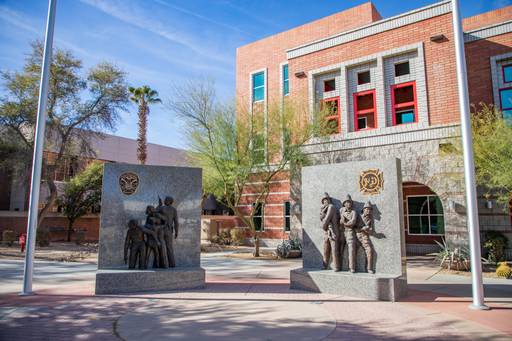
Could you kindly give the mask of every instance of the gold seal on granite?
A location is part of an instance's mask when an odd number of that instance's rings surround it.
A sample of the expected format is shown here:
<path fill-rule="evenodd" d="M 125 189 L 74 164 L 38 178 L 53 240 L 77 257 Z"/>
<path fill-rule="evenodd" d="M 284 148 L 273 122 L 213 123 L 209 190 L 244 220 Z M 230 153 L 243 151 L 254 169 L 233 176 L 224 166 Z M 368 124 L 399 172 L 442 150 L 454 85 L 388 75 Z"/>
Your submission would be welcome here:
<path fill-rule="evenodd" d="M 137 174 L 130 172 L 126 172 L 122 174 L 121 174 L 119 178 L 119 182 L 120 188 L 123 194 L 127 195 L 131 195 L 135 193 L 136 192 L 139 185 L 139 178 Z"/>
<path fill-rule="evenodd" d="M 383 173 L 378 169 L 369 169 L 360 173 L 359 180 L 359 191 L 364 194 L 368 195 L 372 195 L 379 194 L 382 189 L 384 184 Z"/>

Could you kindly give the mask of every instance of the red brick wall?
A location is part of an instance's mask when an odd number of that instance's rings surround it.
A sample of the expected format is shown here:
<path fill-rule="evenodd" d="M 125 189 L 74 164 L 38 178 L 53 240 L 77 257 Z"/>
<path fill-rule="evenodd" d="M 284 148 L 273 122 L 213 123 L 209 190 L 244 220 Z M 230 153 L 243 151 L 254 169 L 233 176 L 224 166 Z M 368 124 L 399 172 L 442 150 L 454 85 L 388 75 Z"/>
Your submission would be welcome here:
<path fill-rule="evenodd" d="M 99 237 L 99 216 L 91 216 L 89 217 L 84 217 L 77 220 L 73 225 L 74 229 L 86 230 L 85 241 L 98 241 Z M 50 228 L 54 227 L 62 228 L 62 231 L 51 231 L 51 241 L 67 241 L 67 232 L 68 220 L 64 217 L 48 217 L 44 219 L 42 226 Z M 27 220 L 27 216 L 0 216 L 0 236 L 2 231 L 7 229 L 12 230 L 18 235 L 22 232 L 26 232 Z M 72 240 L 74 240 L 74 234 L 72 234 Z"/>
<path fill-rule="evenodd" d="M 266 205 L 264 208 L 264 231 L 260 234 L 261 238 L 282 239 L 288 239 L 288 233 L 284 231 L 284 206 L 270 206 Z M 273 181 L 279 181 L 270 184 L 270 193 L 283 193 L 281 194 L 270 194 L 264 204 L 284 204 L 285 201 L 290 201 L 290 189 L 289 176 L 288 172 L 283 172 L 278 174 L 274 177 Z M 243 196 L 241 202 L 242 205 L 252 205 L 261 189 L 262 184 L 250 184 L 244 188 L 243 193 L 246 194 L 250 194 L 247 196 Z M 247 215 L 250 215 L 252 207 L 246 206 L 241 206 L 239 209 Z M 257 175 L 252 175 L 250 181 L 252 182 L 256 182 L 260 180 Z M 237 226 L 244 226 L 243 221 L 236 219 Z M 249 230 L 246 236 L 249 236 Z"/>
<path fill-rule="evenodd" d="M 293 59 L 289 61 L 289 71 L 291 75 L 298 71 L 307 71 L 385 51 L 420 42 L 424 42 L 424 50 L 428 104 L 430 123 L 434 125 L 454 122 L 458 122 L 459 118 L 457 100 L 455 57 L 451 14 L 447 14 L 416 23 L 354 41 Z M 308 80 L 304 78 L 290 77 L 290 87 L 294 93 L 307 94 Z M 438 34 L 444 34 L 449 40 L 441 43 L 430 42 L 430 37 Z"/>
<path fill-rule="evenodd" d="M 477 105 L 479 102 L 492 103 L 494 102 L 493 96 L 492 79 L 490 60 L 491 56 L 512 52 L 512 33 L 500 35 L 488 38 L 484 40 L 479 40 L 465 44 L 466 60 L 468 72 L 468 82 L 470 102 Z M 506 8 L 512 9 L 512 6 Z"/>
<path fill-rule="evenodd" d="M 463 20 L 463 27 L 464 31 L 468 31 L 476 29 L 482 27 L 511 20 L 512 18 L 512 6 L 507 6 L 502 8 L 467 18 Z"/>
<path fill-rule="evenodd" d="M 264 68 L 268 68 L 268 87 L 269 99 L 275 98 L 279 93 L 280 86 L 279 83 L 280 76 L 279 64 L 286 61 L 286 50 L 296 46 L 365 25 L 380 19 L 380 15 L 371 3 L 366 3 L 347 10 L 312 22 L 249 44 L 241 47 L 237 49 L 236 91 L 238 100 L 244 104 L 249 102 L 249 74 L 253 71 Z M 294 78 L 294 71 L 290 69 L 290 79 Z M 291 91 L 294 91 L 292 86 Z"/>

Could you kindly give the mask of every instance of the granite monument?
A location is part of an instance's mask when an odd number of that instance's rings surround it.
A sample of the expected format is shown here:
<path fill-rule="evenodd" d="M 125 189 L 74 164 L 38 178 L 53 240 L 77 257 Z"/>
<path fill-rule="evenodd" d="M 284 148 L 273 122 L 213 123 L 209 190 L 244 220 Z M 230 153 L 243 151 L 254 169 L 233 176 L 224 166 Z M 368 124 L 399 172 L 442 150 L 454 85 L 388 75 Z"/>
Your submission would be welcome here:
<path fill-rule="evenodd" d="M 302 216 L 303 238 L 303 268 L 291 270 L 290 279 L 292 288 L 362 298 L 393 301 L 406 293 L 407 283 L 405 261 L 405 246 L 403 224 L 403 205 L 400 160 L 396 159 L 378 160 L 309 166 L 302 169 Z M 328 211 L 339 219 L 338 223 L 326 219 Z M 334 229 L 337 238 L 329 238 L 329 227 Z M 319 227 L 318 220 L 318 207 L 321 211 Z M 339 262 L 333 261 L 329 269 L 329 257 Z M 323 194 L 328 191 L 330 196 Z M 339 254 L 334 251 L 337 247 Z"/>
<path fill-rule="evenodd" d="M 160 291 L 204 287 L 204 270 L 200 266 L 200 226 L 202 179 L 201 169 L 196 168 L 115 164 L 107 163 L 104 168 L 100 225 L 98 268 L 96 276 L 96 294 L 111 294 L 135 292 Z M 165 197 L 163 204 L 160 197 Z"/>

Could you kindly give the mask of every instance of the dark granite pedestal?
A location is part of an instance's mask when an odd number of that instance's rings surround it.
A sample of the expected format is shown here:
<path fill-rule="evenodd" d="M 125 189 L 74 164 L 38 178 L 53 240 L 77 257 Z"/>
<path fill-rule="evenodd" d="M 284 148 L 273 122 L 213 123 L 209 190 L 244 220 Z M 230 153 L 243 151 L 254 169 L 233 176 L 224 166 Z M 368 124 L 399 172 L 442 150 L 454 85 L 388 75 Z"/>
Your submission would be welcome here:
<path fill-rule="evenodd" d="M 188 289 L 201 288 L 205 286 L 205 270 L 200 267 L 189 267 L 185 268 L 157 269 L 144 270 L 130 269 L 108 269 L 98 270 L 96 274 L 96 281 L 95 294 L 114 294 L 144 292 L 155 292 L 168 291 L 182 289 Z"/>
<path fill-rule="evenodd" d="M 402 276 L 396 276 L 361 273 L 339 272 L 335 272 L 331 270 L 323 270 L 298 268 L 290 271 L 290 288 L 295 289 L 331 294 L 353 297 L 358 297 L 371 300 L 394 301 L 401 297 L 405 296 L 407 292 L 407 282 Z"/>

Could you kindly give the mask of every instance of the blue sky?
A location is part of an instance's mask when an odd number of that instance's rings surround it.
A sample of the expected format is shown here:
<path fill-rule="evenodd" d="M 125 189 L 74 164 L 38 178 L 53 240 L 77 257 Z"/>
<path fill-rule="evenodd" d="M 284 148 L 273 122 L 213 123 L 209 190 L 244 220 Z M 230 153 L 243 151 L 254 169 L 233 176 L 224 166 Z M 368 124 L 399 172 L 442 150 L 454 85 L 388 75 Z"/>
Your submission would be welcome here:
<path fill-rule="evenodd" d="M 71 50 L 77 57 L 83 60 L 86 68 L 104 60 L 113 62 L 128 73 L 127 78 L 131 85 L 138 86 L 146 84 L 157 90 L 164 101 L 169 98 L 171 85 L 183 82 L 190 78 L 210 77 L 215 79 L 220 97 L 227 100 L 233 97 L 235 85 L 235 53 L 237 47 L 259 39 L 366 2 L 351 0 L 262 0 L 258 1 L 242 0 L 191 0 L 187 1 L 159 0 L 58 0 L 54 45 Z M 47 0 L 0 0 L 0 70 L 20 70 L 31 41 L 43 38 L 47 8 Z M 151 108 L 148 131 L 149 142 L 182 148 L 186 146 L 182 133 L 183 128 L 179 121 L 161 105 Z M 436 2 L 431 0 L 406 1 L 400 0 L 378 0 L 372 1 L 384 18 Z M 466 17 L 512 4 L 512 0 L 462 0 L 462 15 Z M 136 107 L 131 105 L 130 111 L 122 115 L 122 120 L 115 134 L 132 138 L 136 138 Z"/>

